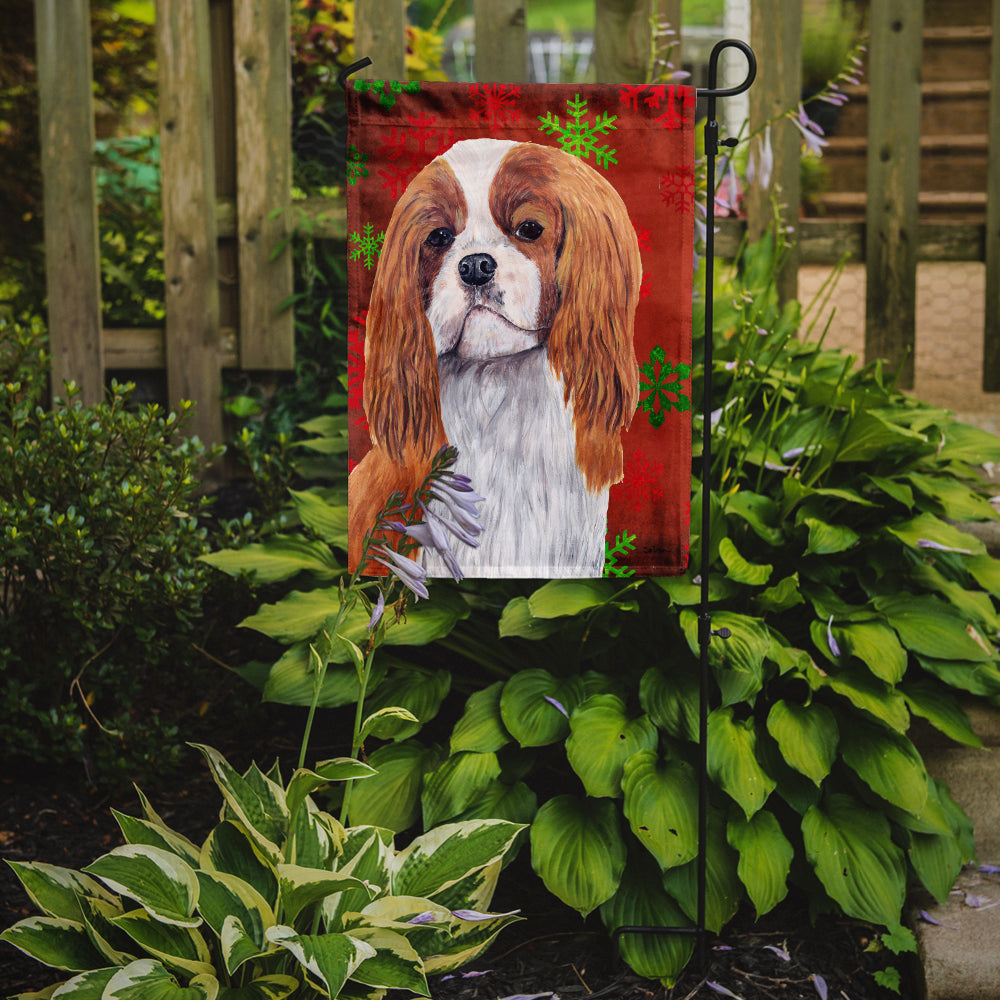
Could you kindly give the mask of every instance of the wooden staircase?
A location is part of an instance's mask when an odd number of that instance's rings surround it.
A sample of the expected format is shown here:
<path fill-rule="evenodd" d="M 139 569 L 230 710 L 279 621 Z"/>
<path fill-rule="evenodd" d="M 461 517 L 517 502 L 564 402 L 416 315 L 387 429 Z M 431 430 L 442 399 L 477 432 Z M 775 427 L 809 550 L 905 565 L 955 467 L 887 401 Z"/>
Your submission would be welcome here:
<path fill-rule="evenodd" d="M 920 186 L 919 204 L 923 221 L 984 222 L 986 203 L 991 27 L 991 0 L 925 0 L 923 33 Z M 857 220 L 865 217 L 866 164 L 868 144 L 868 87 L 864 84 L 847 89 L 851 100 L 844 108 L 824 154 L 829 170 L 829 190 L 815 199 L 822 216 Z"/>

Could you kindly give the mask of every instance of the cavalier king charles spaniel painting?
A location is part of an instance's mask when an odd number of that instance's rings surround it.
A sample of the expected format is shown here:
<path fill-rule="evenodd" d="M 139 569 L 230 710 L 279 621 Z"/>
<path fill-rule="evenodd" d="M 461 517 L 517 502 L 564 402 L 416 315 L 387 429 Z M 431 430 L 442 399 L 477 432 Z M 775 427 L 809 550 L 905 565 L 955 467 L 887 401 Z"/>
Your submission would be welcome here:
<path fill-rule="evenodd" d="M 396 204 L 382 245 L 367 317 L 363 395 L 373 447 L 349 476 L 351 566 L 357 566 L 363 538 L 393 490 L 411 494 L 421 483 L 436 452 L 447 442 L 459 450 L 458 468 L 482 495 L 480 547 L 463 549 L 460 562 L 467 575 L 482 577 L 594 577 L 603 574 L 609 488 L 623 478 L 622 435 L 637 407 L 638 368 L 633 347 L 634 316 L 642 277 L 638 239 L 620 195 L 595 169 L 563 150 L 530 142 L 479 138 L 458 141 L 416 174 Z M 433 552 L 425 549 L 421 557 L 430 577 L 447 574 Z"/>

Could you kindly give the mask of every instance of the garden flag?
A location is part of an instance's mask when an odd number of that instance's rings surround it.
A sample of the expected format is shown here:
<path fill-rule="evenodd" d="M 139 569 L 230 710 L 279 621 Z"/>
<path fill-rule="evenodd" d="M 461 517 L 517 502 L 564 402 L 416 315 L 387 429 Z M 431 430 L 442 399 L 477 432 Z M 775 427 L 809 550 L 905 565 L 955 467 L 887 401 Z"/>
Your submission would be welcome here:
<path fill-rule="evenodd" d="M 691 473 L 690 378 L 694 192 L 694 90 L 676 85 L 479 84 L 354 81 L 348 86 L 349 494 L 352 569 L 362 560 L 365 535 L 375 529 L 383 564 L 397 561 L 387 550 L 412 554 L 432 577 L 460 570 L 470 577 L 582 577 L 680 574 L 687 566 Z M 458 449 L 453 468 L 429 494 L 420 488 L 444 445 Z M 394 517 L 379 513 L 396 490 L 403 494 Z M 401 511 L 421 525 L 403 539 Z"/>

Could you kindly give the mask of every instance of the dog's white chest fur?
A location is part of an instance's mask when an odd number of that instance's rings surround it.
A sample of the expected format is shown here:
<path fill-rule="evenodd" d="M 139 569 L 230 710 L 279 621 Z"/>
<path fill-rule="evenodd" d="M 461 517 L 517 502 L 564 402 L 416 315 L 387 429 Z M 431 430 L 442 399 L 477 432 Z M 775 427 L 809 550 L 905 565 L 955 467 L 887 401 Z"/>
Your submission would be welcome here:
<path fill-rule="evenodd" d="M 460 451 L 457 470 L 469 476 L 476 491 L 487 499 L 480 505 L 482 532 L 478 550 L 456 543 L 456 556 L 467 575 L 487 577 L 598 577 L 603 569 L 608 490 L 590 491 L 577 464 L 571 406 L 564 405 L 564 387 L 552 371 L 544 345 L 515 355 L 486 361 L 466 360 L 450 355 L 439 359 L 442 418 L 448 438 Z M 430 553 L 425 551 L 425 563 L 431 576 L 447 575 L 447 569 Z"/>

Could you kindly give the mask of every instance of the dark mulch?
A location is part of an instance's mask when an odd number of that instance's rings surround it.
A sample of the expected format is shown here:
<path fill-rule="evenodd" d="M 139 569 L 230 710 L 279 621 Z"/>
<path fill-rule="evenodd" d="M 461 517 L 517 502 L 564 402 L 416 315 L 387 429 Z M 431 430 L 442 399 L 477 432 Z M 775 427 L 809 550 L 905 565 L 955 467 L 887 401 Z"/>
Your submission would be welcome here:
<path fill-rule="evenodd" d="M 432 977 L 431 986 L 435 1000 L 494 1000 L 515 995 L 624 1000 L 681 1000 L 727 996 L 710 983 L 746 1000 L 817 998 L 824 983 L 830 1000 L 885 1000 L 893 995 L 876 986 L 871 974 L 891 963 L 903 972 L 902 997 L 918 994 L 905 964 L 883 952 L 865 951 L 872 940 L 871 929 L 857 922 L 826 918 L 812 928 L 801 902 L 788 902 L 757 925 L 742 913 L 720 938 L 706 942 L 707 968 L 687 970 L 672 990 L 636 976 L 614 956 L 610 942 L 594 916 L 584 923 L 546 893 L 522 856 L 502 876 L 494 907 L 501 910 L 520 908 L 526 920 L 504 931 L 490 950 L 470 967 L 450 978 Z M 72 776 L 6 776 L 0 779 L 0 859 L 37 860 L 73 868 L 81 868 L 122 841 L 110 807 L 138 815 L 136 796 L 125 791 L 108 796 L 71 783 Z M 219 796 L 204 766 L 192 752 L 192 766 L 149 794 L 154 806 L 167 823 L 197 840 L 209 831 L 218 813 Z M 41 988 L 61 978 L 5 944 L 0 944 L 0 995 Z M 8 866 L 0 865 L 0 928 L 32 914 L 31 906 Z M 242 763 L 241 745 L 221 741 L 220 748 Z M 275 740 L 290 749 L 292 732 Z"/>

